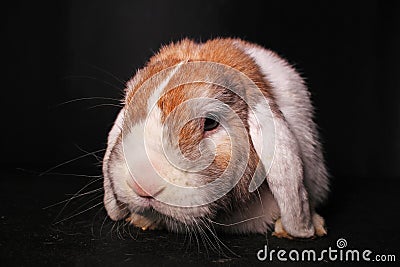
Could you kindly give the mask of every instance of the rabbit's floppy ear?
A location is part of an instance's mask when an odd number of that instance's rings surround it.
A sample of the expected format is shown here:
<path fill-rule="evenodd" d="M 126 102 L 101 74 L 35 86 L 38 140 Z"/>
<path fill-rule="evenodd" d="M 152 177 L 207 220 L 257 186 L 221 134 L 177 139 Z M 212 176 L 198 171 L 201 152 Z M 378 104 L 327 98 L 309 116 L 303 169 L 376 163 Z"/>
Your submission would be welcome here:
<path fill-rule="evenodd" d="M 265 172 L 260 172 L 265 174 L 270 189 L 274 196 L 280 209 L 282 223 L 286 231 L 293 236 L 298 237 L 310 237 L 314 235 L 314 228 L 311 221 L 310 208 L 307 192 L 303 182 L 303 165 L 297 140 L 291 131 L 289 126 L 281 113 L 276 111 L 272 112 L 266 100 L 264 99 L 259 101 L 249 113 L 249 127 L 250 134 L 253 144 L 262 164 L 258 164 L 258 168 L 264 168 Z M 254 176 L 249 187 L 249 191 L 254 191 L 263 181 L 265 177 L 258 177 Z"/>
<path fill-rule="evenodd" d="M 106 209 L 107 213 L 112 220 L 116 221 L 124 218 L 128 215 L 128 211 L 125 206 L 124 204 L 118 202 L 114 194 L 110 181 L 108 177 L 104 177 L 104 205 Z"/>
<path fill-rule="evenodd" d="M 116 120 L 109 134 L 108 139 L 107 149 L 104 156 L 103 163 L 103 170 L 104 180 L 103 184 L 104 190 L 104 205 L 109 216 L 113 220 L 118 220 L 124 218 L 128 213 L 127 209 L 124 206 L 124 204 L 119 203 L 116 197 L 113 189 L 112 182 L 110 179 L 109 170 L 110 158 L 111 152 L 115 145 L 120 134 L 124 118 L 124 114 L 125 110 L 123 108 L 118 115 Z"/>
<path fill-rule="evenodd" d="M 287 121 L 279 106 L 287 103 L 281 101 L 278 103 L 276 98 L 280 91 L 283 90 L 292 76 L 285 77 L 285 73 L 289 70 L 285 69 L 286 63 L 278 63 L 279 59 L 268 51 L 253 45 L 241 42 L 238 42 L 238 46 L 254 60 L 254 67 L 257 67 L 263 75 L 262 79 L 272 86 L 271 91 L 276 93 L 268 95 L 268 88 L 264 88 L 263 92 L 256 94 L 253 90 L 249 91 L 251 95 L 248 99 L 249 114 L 248 118 L 249 132 L 255 149 L 260 160 L 257 169 L 249 187 L 250 192 L 256 190 L 263 182 L 265 178 L 274 197 L 280 209 L 282 225 L 289 234 L 296 237 L 311 237 L 314 233 L 314 228 L 312 224 L 308 193 L 305 187 L 303 179 L 303 163 L 301 151 L 298 140 L 292 130 L 291 126 Z M 289 95 L 286 97 L 295 97 L 295 95 Z M 288 71 L 293 75 L 293 70 Z"/>

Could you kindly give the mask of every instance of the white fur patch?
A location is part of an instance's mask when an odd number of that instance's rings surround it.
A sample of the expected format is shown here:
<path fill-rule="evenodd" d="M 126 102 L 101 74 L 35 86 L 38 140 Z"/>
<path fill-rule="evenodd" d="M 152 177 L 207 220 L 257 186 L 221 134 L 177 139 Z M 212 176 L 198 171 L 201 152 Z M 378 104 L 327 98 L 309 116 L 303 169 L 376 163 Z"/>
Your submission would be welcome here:
<path fill-rule="evenodd" d="M 149 185 L 149 183 L 154 183 L 162 187 L 165 183 L 160 177 L 165 177 L 165 173 L 172 174 L 175 178 L 180 173 L 170 164 L 164 155 L 162 139 L 163 126 L 161 123 L 161 111 L 157 105 L 158 100 L 159 100 L 171 79 L 181 67 L 184 62 L 181 62 L 173 67 L 173 68 L 168 75 L 157 87 L 152 93 L 147 102 L 147 115 L 145 121 L 138 123 L 129 129 L 123 136 L 123 144 L 125 160 L 135 179 L 140 184 Z"/>
<path fill-rule="evenodd" d="M 124 117 L 125 109 L 122 109 L 119 113 L 116 119 L 112 128 L 109 133 L 107 143 L 107 149 L 105 153 L 104 160 L 105 162 L 108 161 L 111 152 L 111 148 L 113 148 L 117 140 L 117 139 L 121 132 L 121 130 L 123 126 Z M 103 167 L 106 167 L 107 165 L 108 164 L 104 164 Z"/>

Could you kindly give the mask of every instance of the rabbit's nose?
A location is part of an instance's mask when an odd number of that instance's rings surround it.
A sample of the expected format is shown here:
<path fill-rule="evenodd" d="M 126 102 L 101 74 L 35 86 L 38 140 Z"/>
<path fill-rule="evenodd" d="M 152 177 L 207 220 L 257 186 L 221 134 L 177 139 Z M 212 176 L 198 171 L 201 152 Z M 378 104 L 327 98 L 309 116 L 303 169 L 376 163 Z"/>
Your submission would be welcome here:
<path fill-rule="evenodd" d="M 146 198 L 150 198 L 154 197 L 160 193 L 164 190 L 164 186 L 151 183 L 144 184 L 139 182 L 139 183 L 133 179 L 127 183 L 128 185 L 138 196 Z"/>

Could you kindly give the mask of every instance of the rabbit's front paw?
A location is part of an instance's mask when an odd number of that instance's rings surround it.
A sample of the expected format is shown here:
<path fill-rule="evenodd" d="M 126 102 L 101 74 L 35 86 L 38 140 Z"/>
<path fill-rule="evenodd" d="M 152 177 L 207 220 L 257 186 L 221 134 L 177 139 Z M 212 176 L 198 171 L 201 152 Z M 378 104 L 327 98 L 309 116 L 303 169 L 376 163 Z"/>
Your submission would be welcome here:
<path fill-rule="evenodd" d="M 315 233 L 313 237 L 321 237 L 327 235 L 327 231 L 325 227 L 325 222 L 323 218 L 318 214 L 314 213 L 312 218 L 313 226 L 314 224 Z M 293 239 L 294 237 L 287 233 L 283 227 L 282 223 L 280 218 L 275 222 L 275 226 L 274 231 L 271 235 L 280 238 Z"/>
<path fill-rule="evenodd" d="M 136 227 L 138 227 L 142 229 L 143 231 L 148 230 L 158 230 L 163 228 L 162 224 L 160 220 L 155 220 L 135 213 L 133 213 L 125 220 Z"/>

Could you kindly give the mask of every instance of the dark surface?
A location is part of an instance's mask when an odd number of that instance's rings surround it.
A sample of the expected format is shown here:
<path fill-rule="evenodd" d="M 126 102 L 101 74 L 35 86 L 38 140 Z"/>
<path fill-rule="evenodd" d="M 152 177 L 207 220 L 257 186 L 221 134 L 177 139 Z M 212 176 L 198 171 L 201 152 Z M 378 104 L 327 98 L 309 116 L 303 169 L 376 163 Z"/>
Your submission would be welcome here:
<path fill-rule="evenodd" d="M 398 246 L 400 240 L 397 215 L 399 208 L 398 196 L 399 178 L 386 178 L 384 183 L 381 177 L 364 181 L 355 177 L 336 177 L 333 182 L 333 191 L 327 205 L 321 209 L 321 213 L 326 219 L 329 233 L 327 237 L 310 240 L 300 240 L 290 241 L 262 235 L 233 235 L 217 234 L 231 252 L 225 247 L 218 253 L 209 243 L 206 247 L 200 238 L 199 245 L 193 236 L 190 243 L 188 236 L 161 231 L 143 231 L 126 225 L 122 222 L 115 223 L 108 219 L 101 203 L 102 197 L 102 190 L 76 198 L 70 202 L 46 208 L 56 203 L 70 198 L 75 193 L 83 188 L 82 193 L 101 188 L 101 179 L 68 175 L 68 170 L 63 170 L 62 174 L 46 174 L 42 176 L 19 170 L 11 172 L 4 173 L 0 183 L 0 200 L 2 204 L 0 210 L 0 265 L 72 265 L 76 266 L 97 265 L 121 265 L 138 266 L 155 264 L 160 265 L 191 265 L 195 266 L 216 264 L 231 265 L 260 264 L 264 265 L 281 264 L 275 257 L 274 262 L 259 262 L 255 254 L 267 244 L 269 249 L 313 249 L 320 251 L 329 247 L 336 248 L 336 241 L 340 238 L 345 238 L 348 244 L 347 248 L 364 250 L 369 248 L 374 254 L 395 254 L 399 260 Z M 82 212 L 95 205 L 90 211 Z M 80 174 L 90 173 L 80 170 Z M 340 265 L 339 261 L 330 263 Z M 71 173 L 79 170 L 70 169 Z"/>

